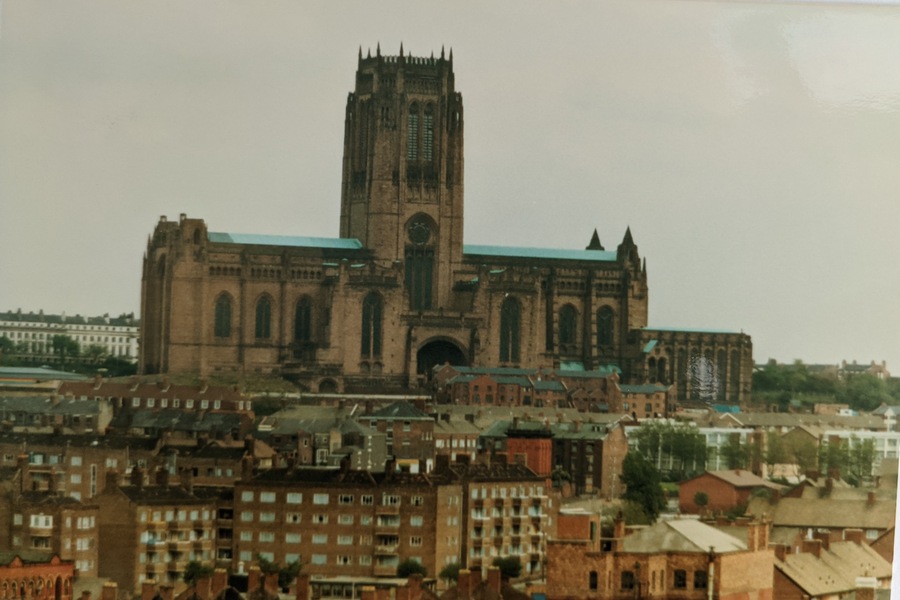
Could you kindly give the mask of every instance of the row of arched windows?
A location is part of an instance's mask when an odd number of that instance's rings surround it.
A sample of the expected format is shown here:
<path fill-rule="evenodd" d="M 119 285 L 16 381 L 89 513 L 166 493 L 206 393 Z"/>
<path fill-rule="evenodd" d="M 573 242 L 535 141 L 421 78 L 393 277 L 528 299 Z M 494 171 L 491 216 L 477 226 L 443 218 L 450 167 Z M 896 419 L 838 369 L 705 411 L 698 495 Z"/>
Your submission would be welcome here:
<path fill-rule="evenodd" d="M 312 300 L 307 296 L 303 296 L 297 302 L 295 310 L 294 329 L 294 340 L 300 342 L 307 342 L 312 341 Z M 221 293 L 215 302 L 214 315 L 214 335 L 218 338 L 227 338 L 231 336 L 232 328 L 232 298 L 226 293 Z M 270 339 L 272 334 L 272 301 L 270 297 L 264 295 L 257 301 L 255 309 L 255 318 L 254 337 L 261 340 Z"/>
<path fill-rule="evenodd" d="M 509 296 L 501 305 L 500 316 L 500 339 L 499 358 L 501 362 L 516 362 L 520 361 L 521 308 L 518 300 Z M 570 350 L 577 345 L 578 335 L 578 312 L 572 304 L 566 304 L 559 310 L 558 341 L 561 349 Z M 608 306 L 602 306 L 597 313 L 597 346 L 600 351 L 606 350 L 613 344 L 614 336 L 614 311 Z"/>
<path fill-rule="evenodd" d="M 417 103 L 412 103 L 407 116 L 407 159 L 411 161 L 421 160 L 426 161 L 431 161 L 433 157 L 433 150 L 434 110 L 432 104 L 426 105 L 422 111 Z"/>
<path fill-rule="evenodd" d="M 31 598 L 45 598 L 58 600 L 64 596 L 70 596 L 70 579 L 57 576 L 55 577 L 31 577 L 22 579 L 4 580 L 0 581 L 0 599 L 5 600 L 14 599 L 25 600 Z"/>

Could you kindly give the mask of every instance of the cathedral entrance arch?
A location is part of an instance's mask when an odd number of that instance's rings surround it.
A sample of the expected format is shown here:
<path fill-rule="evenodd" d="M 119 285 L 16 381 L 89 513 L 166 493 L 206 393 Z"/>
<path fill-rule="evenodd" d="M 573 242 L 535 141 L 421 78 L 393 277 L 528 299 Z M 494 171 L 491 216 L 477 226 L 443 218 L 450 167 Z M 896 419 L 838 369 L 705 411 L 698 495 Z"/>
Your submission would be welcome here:
<path fill-rule="evenodd" d="M 454 340 L 447 338 L 438 338 L 430 340 L 420 347 L 416 355 L 417 361 L 417 374 L 425 377 L 426 381 L 430 379 L 433 368 L 438 365 L 442 365 L 446 363 L 457 366 L 464 366 L 468 365 L 465 353 L 462 347 Z"/>

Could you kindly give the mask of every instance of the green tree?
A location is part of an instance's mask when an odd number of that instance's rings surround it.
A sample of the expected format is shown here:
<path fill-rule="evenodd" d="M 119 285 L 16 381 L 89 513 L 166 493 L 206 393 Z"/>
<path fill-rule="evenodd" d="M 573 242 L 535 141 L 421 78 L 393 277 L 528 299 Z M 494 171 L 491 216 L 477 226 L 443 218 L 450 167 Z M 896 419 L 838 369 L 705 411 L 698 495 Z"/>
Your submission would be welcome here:
<path fill-rule="evenodd" d="M 106 347 L 100 344 L 90 344 L 83 351 L 82 355 L 86 363 L 93 365 L 101 363 L 107 355 L 107 351 Z"/>
<path fill-rule="evenodd" d="M 698 491 L 693 498 L 694 503 L 699 507 L 703 508 L 707 506 L 709 502 L 709 497 L 707 493 L 700 491 Z"/>
<path fill-rule="evenodd" d="M 572 478 L 570 474 L 561 466 L 556 466 L 552 471 L 550 475 L 553 487 L 559 489 L 565 483 L 571 482 Z"/>
<path fill-rule="evenodd" d="M 51 339 L 51 347 L 54 353 L 59 357 L 59 361 L 62 366 L 65 365 L 67 358 L 74 358 L 78 356 L 80 352 L 80 345 L 76 340 L 67 335 L 56 334 Z"/>
<path fill-rule="evenodd" d="M 412 558 L 408 558 L 401 562 L 400 562 L 397 568 L 397 577 L 405 578 L 415 574 L 421 574 L 423 577 L 427 575 L 427 569 L 418 561 Z"/>
<path fill-rule="evenodd" d="M 277 562 L 270 561 L 260 554 L 256 554 L 256 560 L 261 572 L 267 575 L 277 574 L 278 580 L 278 587 L 284 589 L 289 587 L 302 570 L 302 563 L 299 559 L 292 562 L 283 567 Z"/>
<path fill-rule="evenodd" d="M 458 581 L 460 567 L 459 563 L 454 562 L 446 565 L 444 567 L 440 572 L 439 578 L 444 581 L 449 585 Z"/>
<path fill-rule="evenodd" d="M 689 425 L 653 421 L 642 424 L 632 435 L 637 440 L 637 450 L 662 473 L 667 473 L 670 478 L 680 479 L 688 475 L 704 471 L 706 467 L 707 455 L 707 448 L 705 439 L 696 428 Z"/>
<path fill-rule="evenodd" d="M 892 399 L 885 381 L 869 374 L 860 374 L 849 377 L 846 383 L 842 401 L 847 403 L 852 408 L 862 411 L 872 411 L 883 403 L 890 403 Z"/>
<path fill-rule="evenodd" d="M 186 566 L 183 575 L 183 579 L 186 584 L 190 586 L 193 586 L 201 579 L 212 576 L 214 571 L 213 567 L 197 561 L 190 561 Z"/>
<path fill-rule="evenodd" d="M 739 434 L 732 434 L 721 448 L 720 453 L 726 464 L 729 469 L 746 468 L 750 457 L 749 447 L 741 441 Z"/>
<path fill-rule="evenodd" d="M 852 435 L 848 444 L 847 455 L 847 463 L 846 468 L 848 475 L 848 479 L 853 483 L 858 486 L 862 485 L 865 481 L 871 478 L 874 472 L 874 466 L 876 454 L 874 440 L 870 439 L 861 440 Z"/>
<path fill-rule="evenodd" d="M 816 444 L 811 438 L 794 436 L 785 442 L 785 448 L 789 461 L 797 465 L 801 474 L 817 468 L 818 462 L 818 450 Z"/>
<path fill-rule="evenodd" d="M 655 521 L 665 504 L 659 471 L 648 460 L 638 453 L 634 452 L 629 452 L 623 461 L 621 480 L 626 485 L 626 490 L 622 497 L 626 500 L 634 502 L 642 508 L 651 522 Z"/>
<path fill-rule="evenodd" d="M 774 465 L 787 463 L 789 459 L 788 451 L 781 435 L 774 431 L 766 433 L 766 442 L 765 461 L 769 468 L 770 474 L 773 469 Z"/>
<path fill-rule="evenodd" d="M 520 558 L 517 556 L 509 556 L 505 557 L 495 557 L 491 564 L 500 570 L 501 577 L 506 580 L 518 578 L 521 574 L 523 568 Z"/>

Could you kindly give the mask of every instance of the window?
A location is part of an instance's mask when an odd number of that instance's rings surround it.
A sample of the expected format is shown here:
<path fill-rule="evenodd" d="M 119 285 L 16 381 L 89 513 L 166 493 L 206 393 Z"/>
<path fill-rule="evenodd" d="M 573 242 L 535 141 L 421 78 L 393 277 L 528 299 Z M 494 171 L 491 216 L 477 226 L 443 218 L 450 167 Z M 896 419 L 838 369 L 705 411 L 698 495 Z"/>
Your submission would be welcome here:
<path fill-rule="evenodd" d="M 267 296 L 263 296 L 257 303 L 256 307 L 255 332 L 256 339 L 267 339 L 271 337 L 271 302 Z"/>
<path fill-rule="evenodd" d="M 231 333 L 231 301 L 228 295 L 223 293 L 216 299 L 214 314 L 215 314 L 214 327 L 214 332 L 216 337 L 230 337 Z"/>
<path fill-rule="evenodd" d="M 239 539 L 242 541 L 252 541 L 253 535 L 252 531 L 241 531 L 240 534 Z"/>
<path fill-rule="evenodd" d="M 271 543 L 275 541 L 275 534 L 272 532 L 259 532 L 259 542 L 264 543 Z"/>
<path fill-rule="evenodd" d="M 299 513 L 290 512 L 285 514 L 285 522 L 289 524 L 293 524 L 300 523 L 302 519 L 302 515 L 303 514 Z"/>
<path fill-rule="evenodd" d="M 414 240 L 414 245 L 407 247 L 405 253 L 405 282 L 410 301 L 410 308 L 414 310 L 431 309 L 432 301 L 434 262 L 434 252 L 433 248 L 418 244 Z M 429 226 L 418 218 L 410 227 L 410 236 L 418 235 L 420 240 L 430 236 Z M 427 233 L 417 233 L 423 230 Z"/>
<path fill-rule="evenodd" d="M 320 505 L 327 505 L 329 502 L 329 494 L 318 493 L 313 495 L 313 504 Z"/>
<path fill-rule="evenodd" d="M 312 517 L 312 522 L 315 524 L 328 524 L 328 514 L 313 514 Z"/>
<path fill-rule="evenodd" d="M 421 546 L 422 546 L 422 537 L 420 536 L 411 536 L 410 539 L 410 546 L 416 547 Z"/>
<path fill-rule="evenodd" d="M 366 296 L 363 302 L 362 315 L 361 356 L 364 358 L 380 357 L 381 353 L 382 300 L 378 294 L 372 292 Z"/>
<path fill-rule="evenodd" d="M 414 103 L 410 106 L 407 118 L 407 159 L 413 161 L 418 159 L 418 145 L 419 123 L 419 112 L 418 105 Z"/>
<path fill-rule="evenodd" d="M 339 565 L 348 565 L 352 564 L 352 557 L 348 555 L 340 555 L 336 557 L 336 563 Z"/>
<path fill-rule="evenodd" d="M 338 545 L 353 545 L 353 535 L 339 535 L 337 539 Z"/>
<path fill-rule="evenodd" d="M 275 502 L 276 496 L 275 492 L 260 492 L 260 502 L 265 503 L 271 503 Z"/>
<path fill-rule="evenodd" d="M 707 572 L 702 570 L 694 571 L 694 589 L 706 589 L 708 585 L 708 579 Z"/>
<path fill-rule="evenodd" d="M 371 495 L 362 495 L 361 498 L 361 504 L 364 505 L 373 505 L 374 503 L 374 497 Z"/>
<path fill-rule="evenodd" d="M 254 492 L 252 491 L 243 491 L 241 494 L 241 501 L 246 502 L 252 502 L 254 499 Z"/>
<path fill-rule="evenodd" d="M 312 544 L 327 544 L 328 538 L 327 534 L 313 534 L 312 537 Z"/>
<path fill-rule="evenodd" d="M 252 522 L 253 520 L 253 512 L 251 511 L 245 511 L 241 512 L 241 521 L 244 522 Z"/>
<path fill-rule="evenodd" d="M 347 494 L 340 494 L 338 497 L 339 504 L 344 505 L 352 505 L 354 500 L 354 496 Z"/>
<path fill-rule="evenodd" d="M 396 506 L 400 505 L 401 499 L 399 495 L 389 494 L 383 494 L 382 505 L 387 506 Z"/>
<path fill-rule="evenodd" d="M 362 565 L 371 565 L 372 559 L 373 558 L 369 555 L 363 555 L 359 556 L 359 564 Z"/>
<path fill-rule="evenodd" d="M 427 161 L 431 161 L 433 156 L 433 108 L 430 104 L 425 108 L 422 148 L 423 159 Z"/>
<path fill-rule="evenodd" d="M 52 516 L 38 515 L 31 515 L 30 520 L 30 526 L 33 528 L 51 528 L 53 520 Z"/>
<path fill-rule="evenodd" d="M 302 504 L 302 493 L 294 493 L 290 492 L 286 494 L 286 504 Z"/>
<path fill-rule="evenodd" d="M 301 543 L 301 534 L 297 533 L 285 533 L 285 542 L 291 544 L 297 544 Z"/>
<path fill-rule="evenodd" d="M 260 522 L 274 522 L 276 513 L 274 512 L 261 512 L 259 518 Z"/>
<path fill-rule="evenodd" d="M 354 521 L 353 515 L 342 514 L 338 516 L 338 520 L 339 524 L 344 525 L 352 525 Z"/>
<path fill-rule="evenodd" d="M 520 358 L 519 343 L 520 345 L 520 319 L 521 319 L 519 302 L 514 298 L 510 297 L 505 300 L 501 306 L 500 325 L 500 362 L 518 362 Z"/>
<path fill-rule="evenodd" d="M 621 586 L 620 586 L 622 590 L 633 590 L 635 587 L 635 579 L 633 571 L 623 571 L 621 574 Z"/>
<path fill-rule="evenodd" d="M 589 589 L 595 592 L 598 588 L 598 575 L 597 571 L 590 571 L 589 576 Z"/>
<path fill-rule="evenodd" d="M 613 333 L 613 312 L 610 307 L 604 306 L 597 312 L 597 343 L 600 348 L 611 346 L 614 338 Z"/>
<path fill-rule="evenodd" d="M 424 520 L 423 516 L 415 516 L 415 515 L 410 517 L 410 525 L 415 527 L 419 527 L 423 525 Z"/>
<path fill-rule="evenodd" d="M 309 342 L 312 338 L 312 325 L 311 321 L 312 305 L 310 298 L 307 296 L 303 296 L 298 301 L 295 309 L 294 332 L 294 339 L 298 342 Z"/>
<path fill-rule="evenodd" d="M 574 307 L 570 304 L 566 304 L 560 309 L 559 316 L 559 341 L 560 345 L 566 345 L 571 346 L 576 344 L 577 336 L 577 313 Z"/>
<path fill-rule="evenodd" d="M 673 573 L 673 589 L 687 589 L 687 575 L 685 570 L 681 569 L 676 569 Z"/>

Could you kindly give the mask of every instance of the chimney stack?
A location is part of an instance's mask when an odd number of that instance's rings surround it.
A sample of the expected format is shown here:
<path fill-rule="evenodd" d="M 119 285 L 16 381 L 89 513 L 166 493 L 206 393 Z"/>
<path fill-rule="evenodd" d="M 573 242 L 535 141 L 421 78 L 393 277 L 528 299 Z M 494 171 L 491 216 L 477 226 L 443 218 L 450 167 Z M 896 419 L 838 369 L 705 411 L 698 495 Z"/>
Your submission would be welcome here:
<path fill-rule="evenodd" d="M 457 585 L 457 596 L 458 600 L 471 600 L 473 588 L 472 583 L 472 572 L 468 569 L 460 569 L 458 574 Z"/>
<path fill-rule="evenodd" d="M 296 592 L 296 600 L 310 600 L 311 596 L 310 589 L 310 575 L 306 573 L 302 573 L 297 577 Z"/>
<path fill-rule="evenodd" d="M 117 600 L 117 595 L 118 589 L 116 583 L 112 581 L 106 581 L 103 585 L 101 592 L 101 600 Z"/>
<path fill-rule="evenodd" d="M 812 554 L 816 556 L 817 558 L 821 556 L 822 542 L 818 539 L 814 539 L 810 540 L 803 540 L 802 548 L 802 552 Z"/>
<path fill-rule="evenodd" d="M 867 507 L 871 507 L 875 505 L 876 501 L 876 495 L 874 491 L 869 491 L 867 494 Z"/>
<path fill-rule="evenodd" d="M 858 545 L 863 545 L 863 537 L 864 533 L 862 529 L 844 529 L 844 538 L 846 541 L 850 541 Z"/>
<path fill-rule="evenodd" d="M 487 576 L 488 588 L 499 596 L 501 587 L 501 572 L 499 568 L 494 566 L 488 567 Z"/>

